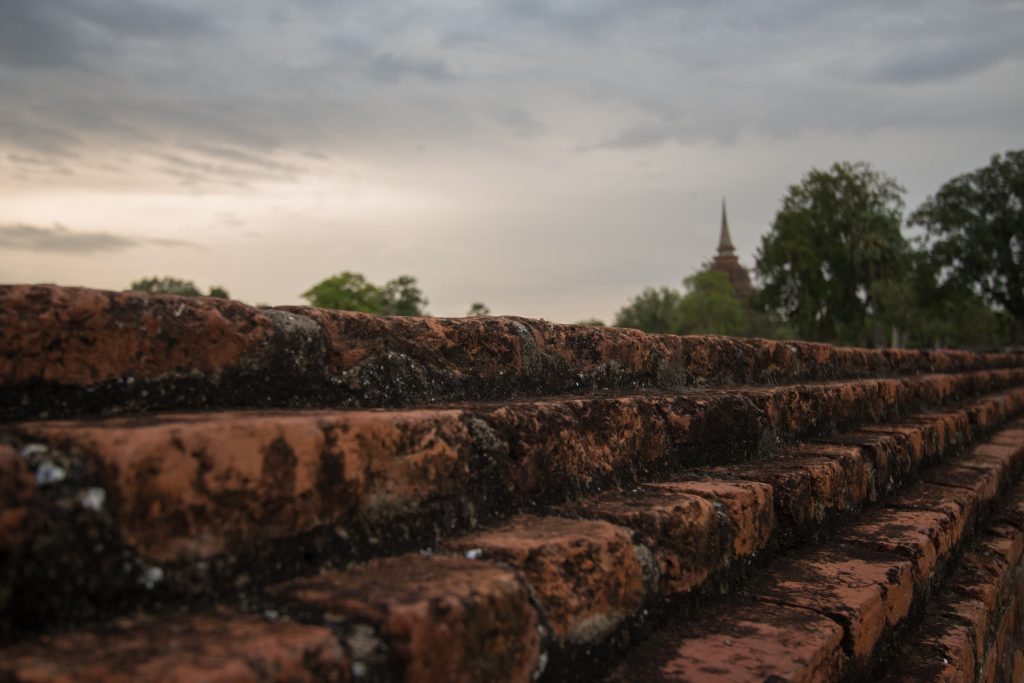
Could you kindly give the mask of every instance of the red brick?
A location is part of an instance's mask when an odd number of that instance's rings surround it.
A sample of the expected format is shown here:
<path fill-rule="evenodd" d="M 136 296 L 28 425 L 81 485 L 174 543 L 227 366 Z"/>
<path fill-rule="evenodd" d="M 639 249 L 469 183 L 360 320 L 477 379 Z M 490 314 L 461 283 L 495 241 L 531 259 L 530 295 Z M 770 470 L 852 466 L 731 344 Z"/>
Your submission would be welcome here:
<path fill-rule="evenodd" d="M 212 615 L 147 617 L 118 620 L 95 629 L 41 637 L 34 642 L 0 651 L 0 679 L 14 683 L 194 683 L 319 683 L 349 681 L 349 662 L 345 653 L 329 629 L 281 621 L 271 623 L 256 617 L 224 614 Z"/>
<path fill-rule="evenodd" d="M 966 464 L 949 464 L 936 466 L 922 473 L 921 477 L 923 481 L 948 487 L 963 488 L 972 492 L 972 503 L 975 514 L 986 504 L 994 499 L 1002 483 L 1000 479 L 1000 468 L 978 461 L 973 461 L 970 466 Z"/>
<path fill-rule="evenodd" d="M 891 425 L 879 424 L 877 425 L 867 425 L 861 428 L 862 432 L 877 433 L 887 436 L 894 436 L 899 439 L 903 448 L 908 454 L 913 465 L 919 467 L 929 454 L 926 450 L 925 437 L 923 430 L 917 426 L 895 424 Z"/>
<path fill-rule="evenodd" d="M 807 456 L 829 458 L 837 461 L 843 469 L 851 503 L 857 505 L 869 500 L 876 500 L 878 493 L 876 486 L 874 468 L 865 455 L 860 447 L 834 444 L 808 442 L 785 449 L 784 454 L 798 458 Z"/>
<path fill-rule="evenodd" d="M 845 546 L 802 551 L 777 561 L 748 589 L 751 595 L 762 601 L 807 609 L 839 619 L 844 624 L 854 665 L 860 669 L 868 668 L 874 651 L 885 630 L 903 620 L 909 612 L 913 595 L 912 564 L 898 556 Z"/>
<path fill-rule="evenodd" d="M 413 509 L 426 500 L 458 496 L 470 480 L 468 447 L 471 442 L 459 411 L 441 411 L 252 413 L 221 413 L 116 419 L 94 422 L 47 422 L 23 424 L 21 433 L 81 453 L 102 472 L 120 506 L 118 518 L 125 541 L 144 557 L 160 562 L 209 557 L 260 540 L 297 534 L 356 512 L 370 519 Z"/>
<path fill-rule="evenodd" d="M 447 544 L 449 548 L 462 552 L 478 551 L 484 558 L 504 562 L 520 570 L 534 590 L 556 637 L 573 642 L 592 642 L 611 632 L 640 606 L 646 595 L 642 558 L 636 554 L 629 530 L 600 520 L 575 520 L 553 517 L 519 516 L 498 527 L 457 538 Z"/>
<path fill-rule="evenodd" d="M 974 643 L 968 628 L 958 624 L 932 622 L 925 625 L 923 632 L 916 634 L 912 641 L 913 647 L 909 650 L 900 653 L 896 670 L 883 679 L 885 683 L 913 683 L 921 681 L 940 683 L 966 683 L 974 681 L 976 664 Z"/>
<path fill-rule="evenodd" d="M 991 441 L 997 444 L 1018 448 L 1024 447 L 1024 428 L 1016 428 L 1013 427 L 999 431 L 991 436 Z"/>
<path fill-rule="evenodd" d="M 0 288 L 0 385 L 13 385 L 36 380 L 82 385 L 123 378 L 156 379 L 170 373 L 215 373 L 240 366 L 272 333 L 272 323 L 265 313 L 235 301 L 146 294 L 135 292 L 114 293 L 87 289 L 38 285 Z"/>
<path fill-rule="evenodd" d="M 1000 603 L 1008 589 L 1009 568 L 1002 557 L 982 552 L 973 551 L 968 553 L 962 558 L 947 584 L 953 590 L 983 603 L 989 615 L 994 615 L 997 611 Z"/>
<path fill-rule="evenodd" d="M 976 663 L 983 661 L 986 648 L 986 637 L 990 615 L 983 601 L 948 591 L 938 597 L 933 610 L 935 614 L 941 615 L 947 619 L 953 620 L 967 628 L 971 636 L 975 649 L 974 655 Z"/>
<path fill-rule="evenodd" d="M 775 528 L 773 488 L 769 485 L 757 482 L 733 482 L 714 480 L 700 480 L 698 481 L 668 482 L 657 484 L 646 484 L 647 488 L 694 494 L 711 500 L 722 506 L 732 525 L 732 555 L 737 558 L 748 557 L 767 546 Z"/>
<path fill-rule="evenodd" d="M 899 495 L 885 501 L 884 505 L 896 509 L 920 510 L 942 512 L 950 521 L 951 536 L 955 538 L 962 538 L 966 528 L 973 524 L 976 517 L 977 499 L 975 492 L 968 488 L 952 487 L 924 482 L 918 482 L 908 487 Z"/>
<path fill-rule="evenodd" d="M 820 439 L 820 442 L 859 447 L 864 456 L 873 467 L 876 495 L 880 497 L 894 491 L 913 469 L 913 464 L 910 456 L 895 436 L 861 431 L 854 431 L 831 437 Z"/>
<path fill-rule="evenodd" d="M 785 458 L 754 464 L 713 469 L 709 471 L 714 477 L 730 476 L 769 484 L 772 488 L 777 517 L 780 525 L 790 527 L 806 527 L 821 522 L 828 514 L 848 509 L 852 503 L 852 497 L 846 483 L 845 473 L 841 464 L 835 460 L 823 457 L 801 457 L 790 459 Z"/>
<path fill-rule="evenodd" d="M 883 551 L 896 553 L 914 561 L 914 581 L 920 585 L 928 581 L 938 560 L 948 558 L 960 540 L 954 522 L 945 513 L 920 510 L 905 510 L 881 509 L 870 512 L 854 525 L 847 529 L 839 539 L 846 542 Z"/>
<path fill-rule="evenodd" d="M 316 612 L 330 623 L 361 623 L 371 625 L 386 646 L 391 666 L 400 670 L 404 681 L 528 681 L 537 664 L 540 649 L 537 614 L 531 604 L 527 588 L 513 571 L 492 564 L 455 557 L 408 555 L 357 564 L 342 572 L 330 571 L 315 577 L 297 579 L 269 588 L 268 593 L 283 604 Z"/>
<path fill-rule="evenodd" d="M 810 611 L 774 605 L 741 602 L 728 604 L 679 627 L 664 631 L 638 647 L 609 677 L 609 681 L 636 681 L 694 683 L 737 683 L 769 681 L 787 681 L 795 683 L 812 683 L 841 680 L 846 660 L 841 647 L 843 629 L 832 620 Z"/>
<path fill-rule="evenodd" d="M 994 525 L 988 527 L 985 534 L 979 537 L 975 543 L 975 547 L 1002 557 L 1009 567 L 1014 568 L 1020 563 L 1024 549 L 1024 536 L 1020 530 L 1008 525 Z"/>
<path fill-rule="evenodd" d="M 714 504 L 708 499 L 663 488 L 652 488 L 623 492 L 610 492 L 567 506 L 565 511 L 581 516 L 604 519 L 618 525 L 631 528 L 639 534 L 638 540 L 652 550 L 657 561 L 662 591 L 668 594 L 688 592 L 699 586 L 715 571 L 729 560 L 721 554 L 726 530 L 721 528 Z"/>

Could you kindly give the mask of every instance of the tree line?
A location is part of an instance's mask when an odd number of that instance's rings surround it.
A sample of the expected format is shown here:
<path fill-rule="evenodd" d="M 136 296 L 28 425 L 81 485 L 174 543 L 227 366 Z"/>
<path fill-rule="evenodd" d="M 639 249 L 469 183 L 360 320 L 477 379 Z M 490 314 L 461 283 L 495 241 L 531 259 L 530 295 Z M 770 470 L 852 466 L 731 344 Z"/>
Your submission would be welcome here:
<path fill-rule="evenodd" d="M 647 289 L 619 311 L 614 324 L 655 332 L 724 334 L 795 338 L 865 346 L 950 346 L 977 347 L 1024 343 L 1024 149 L 993 156 L 987 166 L 949 180 L 906 217 L 903 187 L 893 178 L 864 163 L 838 162 L 826 170 L 812 169 L 797 184 L 790 186 L 756 253 L 755 274 L 760 286 L 749 299 L 738 297 L 725 275 L 705 270 L 684 280 L 684 291 L 669 288 Z"/>
<path fill-rule="evenodd" d="M 865 163 L 838 162 L 825 170 L 813 169 L 788 189 L 757 251 L 754 272 L 759 285 L 750 296 L 738 296 L 726 274 L 705 269 L 686 277 L 681 288 L 647 288 L 616 313 L 614 325 L 652 332 L 793 338 L 863 346 L 974 347 L 1024 344 L 1024 154 L 1024 149 L 993 156 L 987 166 L 949 180 L 910 214 L 905 216 L 904 189 L 895 179 Z M 345 271 L 318 282 L 300 296 L 313 306 L 386 315 L 428 315 L 426 297 L 413 276 L 402 275 L 377 286 L 357 272 Z M 202 292 L 190 281 L 156 276 L 132 283 L 131 290 L 201 296 Z M 487 305 L 474 301 L 466 316 L 490 315 Z M 229 297 L 223 286 L 210 287 L 207 296 Z M 602 325 L 602 321 L 590 318 L 581 324 Z"/>

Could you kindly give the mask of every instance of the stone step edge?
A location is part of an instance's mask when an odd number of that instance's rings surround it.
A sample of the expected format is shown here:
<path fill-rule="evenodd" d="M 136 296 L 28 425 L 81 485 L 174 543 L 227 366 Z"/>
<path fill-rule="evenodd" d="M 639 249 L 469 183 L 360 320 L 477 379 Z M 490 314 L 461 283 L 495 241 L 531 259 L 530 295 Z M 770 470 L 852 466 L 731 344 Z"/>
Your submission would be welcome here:
<path fill-rule="evenodd" d="M 1024 354 L 978 354 L 960 351 L 867 350 L 806 342 L 645 334 L 636 330 L 563 325 L 512 316 L 455 319 L 386 317 L 302 307 L 253 308 L 236 301 L 37 285 L 0 287 L 0 419 L 161 410 L 260 407 L 375 407 L 611 390 L 840 379 L 1024 366 Z"/>
<path fill-rule="evenodd" d="M 127 544 L 151 564 L 199 560 L 248 549 L 254 541 L 311 533 L 324 526 L 345 526 L 357 547 L 370 544 L 374 535 L 422 535 L 426 526 L 439 524 L 446 530 L 493 518 L 496 511 L 548 504 L 615 486 L 627 486 L 711 462 L 726 463 L 769 456 L 780 443 L 899 416 L 924 406 L 939 407 L 964 395 L 1024 382 L 1024 369 L 893 380 L 864 380 L 786 388 L 741 389 L 682 396 L 631 396 L 401 411 L 193 414 L 64 422 L 52 421 L 11 424 L 0 429 L 20 449 L 33 448 L 66 487 L 75 484 L 82 490 L 96 489 L 124 511 L 119 526 Z"/>
<path fill-rule="evenodd" d="M 537 615 L 521 608 L 529 603 L 528 588 L 515 571 L 468 558 L 412 556 L 401 560 L 417 579 L 412 583 L 426 581 L 432 565 L 444 563 L 443 569 L 472 575 L 474 582 L 451 582 L 443 586 L 440 594 L 425 602 L 393 607 L 385 619 L 391 637 L 410 639 L 403 653 L 423 657 L 408 672 L 407 680 L 465 680 L 467 672 L 473 674 L 468 680 L 527 680 L 544 656 L 539 641 L 546 628 Z M 346 610 L 380 620 L 380 610 L 390 607 L 373 592 L 403 590 L 381 567 L 399 564 L 398 559 L 383 562 L 361 575 L 365 583 L 345 600 L 336 599 L 327 621 L 332 631 L 287 622 L 275 623 L 279 616 L 270 610 L 263 613 L 268 625 L 253 617 L 224 615 L 226 634 L 255 630 L 264 646 L 260 652 L 249 654 L 248 638 L 220 638 L 214 652 L 207 655 L 205 667 L 223 666 L 224 660 L 246 653 L 247 666 L 258 667 L 268 658 L 287 671 L 315 669 L 318 673 L 338 666 L 359 677 L 388 670 L 388 661 L 382 658 L 388 644 L 378 635 L 340 617 Z M 1 654 L 0 663 L 13 676 L 24 670 L 38 671 L 47 667 L 55 677 L 81 665 L 80 660 L 91 661 L 95 672 L 110 673 L 105 667 L 115 666 L 95 652 L 98 643 L 78 634 L 66 637 L 45 637 L 38 643 L 17 646 Z M 139 638 L 167 639 L 176 649 L 177 667 L 194 664 L 196 651 L 208 648 L 181 635 L 197 629 L 195 622 L 215 617 L 196 615 L 168 618 L 166 625 L 143 621 L 139 636 L 132 622 L 113 626 L 112 640 L 105 640 L 103 646 L 120 662 L 126 651 L 137 652 Z M 308 600 L 332 599 L 326 589 L 315 585 L 296 592 Z M 503 616 L 480 619 L 480 608 L 468 608 L 473 595 L 483 596 L 487 608 Z M 443 624 L 441 641 L 423 635 L 423 624 Z M 279 628 L 297 641 L 294 647 L 272 642 Z M 146 680 L 139 672 L 158 670 L 129 670 L 136 680 Z M 173 666 L 157 652 L 158 665 Z M 343 648 L 328 633 L 339 635 L 347 647 Z M 137 635 L 125 646 L 126 631 Z M 451 640 L 455 634 L 466 634 L 464 639 Z M 83 640 L 92 651 L 82 652 Z M 137 664 L 137 655 L 128 658 Z"/>
<path fill-rule="evenodd" d="M 841 537 L 837 542 L 797 550 L 773 560 L 764 572 L 740 590 L 741 598 L 726 597 L 716 609 L 714 602 L 705 606 L 705 614 L 688 623 L 671 625 L 630 652 L 609 680 L 630 680 L 643 675 L 643 680 L 700 682 L 767 679 L 831 681 L 860 679 L 869 674 L 878 652 L 891 644 L 909 617 L 923 611 L 945 562 L 955 557 L 975 526 L 985 518 L 985 502 L 997 501 L 999 488 L 1005 491 L 1019 476 L 1024 460 L 1024 440 L 1017 435 L 1013 463 L 1004 461 L 1000 467 L 992 456 L 982 456 L 973 482 L 941 483 L 939 493 L 958 494 L 937 508 L 929 527 L 920 530 L 908 520 L 919 521 L 928 506 L 922 506 L 917 496 L 902 500 L 903 493 L 886 502 L 878 516 L 903 516 L 907 526 L 875 527 L 875 537 Z M 918 573 L 919 555 L 909 551 L 942 542 L 946 552 L 932 557 L 929 574 Z M 995 486 L 997 470 L 1007 475 L 1000 488 Z M 971 456 L 953 465 L 973 467 Z M 970 521 L 959 530 L 953 520 L 966 518 Z M 908 543 L 907 534 L 921 537 Z M 839 608 L 842 603 L 862 606 Z M 932 469 L 951 468 L 944 464 Z"/>
<path fill-rule="evenodd" d="M 680 606 L 659 587 L 657 556 L 663 548 L 643 537 L 647 520 L 629 519 L 620 514 L 597 514 L 582 520 L 546 517 L 522 517 L 498 527 L 451 540 L 442 547 L 449 552 L 454 550 L 468 559 L 493 562 L 514 569 L 529 587 L 546 632 L 542 652 L 548 652 L 547 676 L 552 680 L 589 680 L 628 639 L 650 628 L 667 611 L 677 611 Z M 359 595 L 367 588 L 367 576 L 395 572 L 394 565 L 425 562 L 421 558 L 407 557 L 373 562 L 350 570 L 356 576 L 356 587 L 345 584 L 351 572 L 290 581 L 268 590 L 278 599 L 273 608 L 315 619 L 326 614 L 365 614 L 368 608 Z M 1024 464 L 1024 444 L 1013 453 L 1014 470 Z M 706 572 L 708 582 L 723 567 L 717 566 Z M 993 484 L 989 496 L 995 496 L 996 475 L 987 472 Z M 692 593 L 701 594 L 701 585 L 693 581 Z M 989 458 L 990 454 L 975 454 L 963 459 Z M 1003 467 L 999 476 L 1010 477 L 1010 468 Z M 752 511 L 751 519 L 764 509 Z"/>
<path fill-rule="evenodd" d="M 1023 680 L 1024 674 L 1024 556 L 1024 484 L 1018 484 L 1008 504 L 990 520 L 951 569 L 932 601 L 914 625 L 903 635 L 891 659 L 875 671 L 874 678 L 891 683 L 943 681 Z"/>
<path fill-rule="evenodd" d="M 349 538 L 341 538 L 342 545 L 338 546 L 338 531 L 324 530 L 325 536 L 297 537 L 275 545 L 257 548 L 236 562 L 234 556 L 212 561 L 202 560 L 181 565 L 154 563 L 117 544 L 116 529 L 74 522 L 65 531 L 63 544 L 50 544 L 44 560 L 21 557 L 24 578 L 20 590 L 12 592 L 33 604 L 44 605 L 54 602 L 59 610 L 67 611 L 77 594 L 94 595 L 88 591 L 100 589 L 96 599 L 113 613 L 131 608 L 137 601 L 159 604 L 166 601 L 165 594 L 180 596 L 174 600 L 192 601 L 190 595 L 194 590 L 209 591 L 211 586 L 222 586 L 216 591 L 231 595 L 238 593 L 236 583 L 243 578 L 256 585 L 309 571 L 307 557 L 319 557 L 318 563 L 339 557 L 335 550 L 350 542 Z M 1024 404 L 1024 390 L 1016 390 L 1007 396 L 1019 395 L 1015 402 L 1004 396 L 979 400 L 965 407 L 954 421 L 952 414 L 939 415 L 938 419 L 949 423 L 945 428 L 960 434 L 973 422 L 979 433 L 987 432 L 993 419 L 998 422 L 1013 405 Z M 103 582 L 75 583 L 76 588 L 66 595 L 54 590 L 42 596 L 35 591 L 32 576 L 53 574 L 55 583 L 61 583 L 65 577 L 94 577 L 93 566 L 110 566 L 110 571 Z M 95 520 L 91 506 L 103 507 L 104 502 L 93 497 L 97 487 L 74 488 L 68 492 L 75 514 Z M 426 545 L 399 539 L 396 544 L 384 541 L 369 547 L 378 548 L 386 545 L 392 553 Z M 99 539 L 110 550 L 96 558 L 93 551 L 95 539 Z M 32 528 L 30 524 L 22 536 L 31 537 Z M 896 482 L 902 475 L 897 471 L 897 478 L 886 477 L 886 481 Z M 67 572 L 66 568 L 82 567 L 80 572 Z M 34 629 L 39 627 L 28 624 L 24 628 Z M 263 576 L 261 572 L 271 571 L 271 575 Z M 40 618 L 40 624 L 50 621 Z M 961 434 L 957 439 L 971 436 Z"/>

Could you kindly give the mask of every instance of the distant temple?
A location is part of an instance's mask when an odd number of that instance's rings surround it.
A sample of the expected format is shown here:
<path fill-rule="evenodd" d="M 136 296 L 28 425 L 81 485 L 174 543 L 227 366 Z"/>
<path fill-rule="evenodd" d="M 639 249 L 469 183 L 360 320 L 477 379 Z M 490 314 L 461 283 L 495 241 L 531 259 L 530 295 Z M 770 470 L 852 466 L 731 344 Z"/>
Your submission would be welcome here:
<path fill-rule="evenodd" d="M 729 278 L 738 296 L 745 298 L 751 295 L 752 287 L 748 271 L 738 261 L 729 231 L 724 197 L 722 205 L 720 240 L 717 254 L 708 266 L 708 270 L 722 272 Z"/>

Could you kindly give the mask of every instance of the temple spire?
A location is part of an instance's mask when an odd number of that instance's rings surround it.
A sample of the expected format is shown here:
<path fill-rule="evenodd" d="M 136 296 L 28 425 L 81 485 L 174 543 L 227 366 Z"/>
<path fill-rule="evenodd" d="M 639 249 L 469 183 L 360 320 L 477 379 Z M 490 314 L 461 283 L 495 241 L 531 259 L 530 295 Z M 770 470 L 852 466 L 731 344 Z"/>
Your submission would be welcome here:
<path fill-rule="evenodd" d="M 729 252 L 731 253 L 735 251 L 729 232 L 725 200 L 723 196 L 722 202 L 721 223 L 720 242 L 718 248 L 719 253 Z"/>

